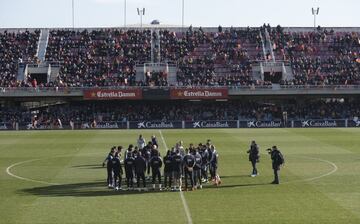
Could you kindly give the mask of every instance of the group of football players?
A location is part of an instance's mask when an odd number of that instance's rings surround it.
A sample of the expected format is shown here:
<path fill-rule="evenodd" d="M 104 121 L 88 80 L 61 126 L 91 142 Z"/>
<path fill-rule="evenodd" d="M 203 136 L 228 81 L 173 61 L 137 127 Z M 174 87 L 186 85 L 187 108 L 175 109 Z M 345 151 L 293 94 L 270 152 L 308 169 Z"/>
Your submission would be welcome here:
<path fill-rule="evenodd" d="M 109 153 L 105 159 L 102 165 L 107 167 L 107 184 L 110 189 L 122 190 L 122 177 L 125 173 L 126 190 L 146 190 L 151 189 L 179 191 L 185 190 L 189 191 L 202 188 L 203 184 L 211 181 L 217 186 L 222 183 L 217 172 L 218 162 L 218 154 L 215 147 L 209 138 L 205 144 L 200 143 L 196 146 L 191 143 L 189 147 L 185 148 L 182 141 L 177 142 L 174 147 L 167 151 L 165 156 L 162 159 L 159 149 L 158 141 L 155 135 L 151 136 L 151 141 L 146 142 L 141 134 L 137 140 L 137 146 L 130 144 L 126 150 L 121 146 L 112 147 Z M 150 188 L 147 188 L 148 184 L 151 184 Z"/>

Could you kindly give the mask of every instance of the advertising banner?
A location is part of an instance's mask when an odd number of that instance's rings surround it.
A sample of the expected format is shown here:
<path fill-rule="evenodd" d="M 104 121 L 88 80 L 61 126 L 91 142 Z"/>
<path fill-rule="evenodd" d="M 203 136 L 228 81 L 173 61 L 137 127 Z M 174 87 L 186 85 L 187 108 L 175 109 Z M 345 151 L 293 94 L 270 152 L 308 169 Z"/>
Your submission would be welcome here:
<path fill-rule="evenodd" d="M 129 89 L 113 89 L 115 90 L 107 89 L 98 89 L 84 90 L 84 99 L 87 100 L 137 100 L 142 99 L 142 90 L 139 88 L 133 88 Z"/>
<path fill-rule="evenodd" d="M 132 129 L 177 129 L 175 128 L 179 129 L 182 128 L 182 121 L 139 121 L 137 122 L 129 122 L 129 128 Z"/>
<path fill-rule="evenodd" d="M 321 120 L 311 119 L 308 119 L 304 120 L 300 120 L 294 121 L 294 127 L 300 127 L 304 128 L 315 127 L 324 127 L 328 128 L 329 127 L 346 127 L 346 120 L 335 120 L 327 119 Z"/>
<path fill-rule="evenodd" d="M 348 127 L 360 127 L 360 120 L 348 120 Z"/>
<path fill-rule="evenodd" d="M 185 122 L 185 128 L 237 128 L 237 121 L 235 120 L 231 121 L 201 121 Z"/>
<path fill-rule="evenodd" d="M 170 91 L 170 98 L 173 99 L 227 99 L 228 97 L 228 89 L 226 88 L 217 88 L 213 87 L 215 88 L 171 88 Z"/>
<path fill-rule="evenodd" d="M 245 121 L 240 121 L 240 128 L 279 128 L 283 126 L 282 121 L 278 120 L 279 121 L 270 121 L 252 120 L 249 120 Z"/>

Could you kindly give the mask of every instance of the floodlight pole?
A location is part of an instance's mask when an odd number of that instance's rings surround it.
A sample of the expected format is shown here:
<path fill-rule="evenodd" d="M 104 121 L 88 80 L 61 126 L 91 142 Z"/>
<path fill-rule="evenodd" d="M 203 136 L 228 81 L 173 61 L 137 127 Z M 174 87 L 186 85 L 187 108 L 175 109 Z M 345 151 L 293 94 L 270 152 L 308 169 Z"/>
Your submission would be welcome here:
<path fill-rule="evenodd" d="M 314 17 L 314 29 L 316 29 L 316 17 L 319 13 L 319 9 L 321 8 L 317 7 L 316 9 L 314 8 L 312 8 L 312 14 Z"/>
<path fill-rule="evenodd" d="M 186 0 L 182 0 L 182 30 L 184 27 L 184 1 Z"/>
<path fill-rule="evenodd" d="M 140 17 L 140 26 L 142 29 L 142 16 L 145 15 L 145 8 L 139 9 L 141 8 L 137 8 L 137 12 Z"/>
<path fill-rule="evenodd" d="M 74 16 L 75 18 L 74 13 L 74 0 L 72 0 L 72 27 L 74 30 L 75 26 L 75 19 Z"/>
<path fill-rule="evenodd" d="M 124 27 L 126 27 L 126 18 L 127 4 L 126 0 L 124 0 Z"/>

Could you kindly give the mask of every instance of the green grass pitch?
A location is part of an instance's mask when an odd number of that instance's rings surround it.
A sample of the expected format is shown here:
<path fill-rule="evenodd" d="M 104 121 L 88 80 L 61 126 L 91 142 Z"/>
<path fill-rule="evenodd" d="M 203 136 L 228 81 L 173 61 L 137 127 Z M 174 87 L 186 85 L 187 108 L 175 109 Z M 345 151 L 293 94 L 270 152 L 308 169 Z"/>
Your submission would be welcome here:
<path fill-rule="evenodd" d="M 183 140 L 186 146 L 190 143 L 198 144 L 210 138 L 217 148 L 219 155 L 219 172 L 223 182 L 219 188 L 209 185 L 204 189 L 183 193 L 183 200 L 179 192 L 159 192 L 139 193 L 115 192 L 106 188 L 105 183 L 106 171 L 101 164 L 111 146 L 134 144 L 140 132 L 148 140 L 153 133 L 158 138 L 163 156 L 165 149 L 159 130 L 113 130 L 0 132 L 0 224 L 21 223 L 77 223 L 224 223 L 299 223 L 327 223 L 360 223 L 360 129 L 323 129 L 229 129 L 163 130 L 161 132 L 168 147 L 173 146 L 176 141 Z M 269 185 L 273 178 L 269 156 L 265 149 L 276 144 L 284 154 L 286 163 L 280 172 L 280 185 Z M 259 176 L 255 178 L 249 177 L 251 168 L 246 151 L 254 138 L 260 146 L 261 156 L 259 166 Z M 188 206 L 188 218 L 184 204 Z"/>

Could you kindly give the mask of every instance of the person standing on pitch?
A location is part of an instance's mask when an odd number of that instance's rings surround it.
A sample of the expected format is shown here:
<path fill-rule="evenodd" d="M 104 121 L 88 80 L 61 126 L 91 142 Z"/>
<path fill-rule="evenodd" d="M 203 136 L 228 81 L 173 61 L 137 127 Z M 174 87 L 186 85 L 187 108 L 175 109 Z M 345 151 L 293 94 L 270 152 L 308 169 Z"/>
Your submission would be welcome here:
<path fill-rule="evenodd" d="M 192 156 L 189 149 L 187 149 L 185 150 L 186 154 L 184 158 L 183 157 L 184 167 L 184 171 L 185 185 L 185 189 L 188 190 L 188 177 L 190 180 L 191 186 L 191 190 L 194 190 L 194 178 L 193 169 L 195 165 L 195 159 L 193 155 Z"/>
<path fill-rule="evenodd" d="M 255 141 L 253 140 L 251 143 L 250 149 L 246 152 L 249 154 L 249 161 L 251 162 L 253 170 L 251 176 L 252 177 L 254 177 L 258 175 L 258 172 L 256 167 L 256 163 L 259 162 L 259 148 Z"/>
<path fill-rule="evenodd" d="M 134 170 L 135 162 L 133 156 L 131 152 L 128 152 L 126 159 L 125 158 L 124 163 L 125 169 L 126 179 L 128 190 L 131 190 L 129 189 L 134 187 L 133 186 Z"/>
<path fill-rule="evenodd" d="M 196 188 L 198 188 L 202 189 L 202 181 L 201 174 L 202 162 L 202 158 L 199 152 L 200 149 L 199 148 L 195 150 L 194 151 L 195 162 L 194 171 L 194 184 Z"/>
<path fill-rule="evenodd" d="M 160 158 L 158 151 L 154 152 L 154 156 L 150 159 L 150 164 L 152 171 L 152 179 L 153 189 L 155 189 L 156 178 L 158 179 L 159 189 L 160 191 L 161 189 L 161 173 L 160 169 L 162 166 L 162 161 L 161 156 Z"/>
<path fill-rule="evenodd" d="M 210 168 L 211 180 L 217 185 L 221 183 L 219 176 L 217 173 L 218 163 L 218 154 L 216 150 L 214 145 L 211 145 L 210 148 L 211 154 L 211 158 L 209 164 L 210 164 Z"/>
<path fill-rule="evenodd" d="M 206 146 L 207 145 L 201 145 L 200 144 L 199 149 L 201 149 L 200 153 L 202 158 L 202 164 L 201 168 L 202 178 L 202 183 L 207 183 L 208 181 L 208 169 L 209 155 L 208 150 Z"/>
<path fill-rule="evenodd" d="M 271 155 L 272 163 L 272 167 L 274 171 L 274 181 L 270 184 L 279 184 L 279 180 L 278 173 L 280 169 L 281 165 L 283 165 L 285 161 L 284 162 L 284 158 L 282 154 L 277 148 L 277 146 L 273 146 L 272 149 L 267 149 L 268 153 Z"/>
<path fill-rule="evenodd" d="M 164 165 L 164 186 L 167 191 L 171 186 L 172 182 L 172 159 L 171 152 L 172 151 L 168 150 L 166 155 L 163 159 Z"/>
<path fill-rule="evenodd" d="M 181 175 L 182 167 L 182 158 L 180 154 L 179 150 L 176 150 L 173 156 L 172 157 L 172 172 L 174 183 L 174 185 L 172 189 L 174 191 L 179 190 L 177 191 L 181 191 L 182 183 Z"/>
<path fill-rule="evenodd" d="M 112 161 L 111 163 L 113 156 L 114 158 L 115 152 L 115 147 L 112 147 L 111 150 L 105 159 L 102 164 L 102 165 L 104 168 L 106 163 L 107 167 L 107 182 L 108 188 L 112 188 L 113 186 L 113 176 Z"/>
<path fill-rule="evenodd" d="M 152 135 L 151 138 L 152 145 L 156 145 L 156 149 L 160 148 L 159 147 L 157 139 L 155 135 Z"/>
<path fill-rule="evenodd" d="M 145 189 L 146 185 L 145 177 L 146 165 L 146 161 L 144 157 L 142 155 L 140 151 L 139 151 L 137 156 L 134 162 L 135 162 L 135 170 L 137 181 L 137 187 L 140 188 L 140 180 L 141 178 L 143 182 L 143 186 Z"/>
<path fill-rule="evenodd" d="M 138 149 L 141 150 L 145 147 L 146 143 L 146 142 L 142 135 L 139 135 L 139 137 L 137 141 Z"/>
<path fill-rule="evenodd" d="M 121 167 L 120 158 L 118 154 L 117 155 L 115 154 L 112 158 L 111 162 L 112 164 L 112 169 L 114 174 L 113 181 L 113 186 L 116 191 L 119 191 L 117 190 L 121 189 Z"/>

